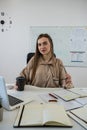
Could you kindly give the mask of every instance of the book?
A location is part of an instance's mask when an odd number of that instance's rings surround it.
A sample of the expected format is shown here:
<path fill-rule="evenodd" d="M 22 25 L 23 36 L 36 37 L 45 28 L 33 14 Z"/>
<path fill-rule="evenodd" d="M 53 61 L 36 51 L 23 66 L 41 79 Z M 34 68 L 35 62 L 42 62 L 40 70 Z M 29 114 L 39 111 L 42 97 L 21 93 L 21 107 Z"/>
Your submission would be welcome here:
<path fill-rule="evenodd" d="M 77 109 L 76 109 L 69 111 L 73 114 L 86 123 L 87 123 L 87 105 L 86 105 L 82 107 Z"/>
<path fill-rule="evenodd" d="M 87 97 L 87 88 L 70 88 L 72 89 L 67 89 L 70 91 L 74 93 L 79 95 L 79 97 Z"/>
<path fill-rule="evenodd" d="M 63 106 L 52 103 L 53 104 L 49 103 L 41 104 L 37 103 L 39 104 L 28 104 L 21 106 L 16 119 L 13 126 L 16 127 L 22 127 L 37 126 L 57 126 L 68 127 L 72 127 L 72 124 L 69 117 L 68 116 Z"/>
<path fill-rule="evenodd" d="M 86 129 L 87 129 L 87 105 L 84 106 L 80 108 L 75 109 L 67 112 L 68 115 L 77 122 L 83 127 Z"/>
<path fill-rule="evenodd" d="M 75 99 L 79 97 L 79 94 L 74 93 L 70 91 L 67 90 L 69 89 L 60 89 L 62 90 L 54 91 L 53 94 L 58 97 L 59 97 L 64 100 L 67 101 L 69 101 Z"/>

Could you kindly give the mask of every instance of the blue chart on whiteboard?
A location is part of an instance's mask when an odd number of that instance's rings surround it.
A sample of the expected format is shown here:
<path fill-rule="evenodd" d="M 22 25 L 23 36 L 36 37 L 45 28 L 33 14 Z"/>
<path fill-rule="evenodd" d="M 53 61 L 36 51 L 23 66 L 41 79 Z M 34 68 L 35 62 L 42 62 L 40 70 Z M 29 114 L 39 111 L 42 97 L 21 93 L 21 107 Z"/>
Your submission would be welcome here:
<path fill-rule="evenodd" d="M 47 33 L 52 37 L 54 46 L 54 53 L 55 53 L 57 58 L 59 58 L 64 62 L 62 63 L 66 66 L 72 66 L 87 67 L 87 27 L 81 26 L 82 27 L 78 26 L 59 26 L 61 27 L 57 26 L 33 26 L 31 27 L 30 28 L 31 45 L 31 51 L 34 52 L 35 52 L 36 44 L 36 40 L 39 34 L 43 33 Z"/>

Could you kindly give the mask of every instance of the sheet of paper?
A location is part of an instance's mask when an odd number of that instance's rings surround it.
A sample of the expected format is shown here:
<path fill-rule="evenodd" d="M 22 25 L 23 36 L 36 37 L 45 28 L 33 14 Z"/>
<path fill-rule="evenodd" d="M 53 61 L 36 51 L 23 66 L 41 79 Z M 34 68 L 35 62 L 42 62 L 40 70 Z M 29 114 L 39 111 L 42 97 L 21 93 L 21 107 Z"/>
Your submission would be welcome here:
<path fill-rule="evenodd" d="M 77 102 L 78 101 L 72 100 L 67 102 L 58 97 L 58 99 L 56 99 L 57 101 L 58 106 L 59 105 L 63 105 L 65 109 L 66 110 L 70 110 L 81 107 L 83 105 Z M 47 93 L 45 94 L 41 94 L 37 95 L 46 103 L 48 103 L 50 101 L 48 100 L 53 100 L 54 102 L 55 99 L 52 97 L 48 95 L 50 94 Z"/>
<path fill-rule="evenodd" d="M 49 95 L 49 93 L 45 93 L 44 95 L 43 93 L 38 95 L 45 103 L 52 102 L 57 102 L 59 100 Z"/>
<path fill-rule="evenodd" d="M 79 98 L 75 99 L 76 101 L 83 105 L 87 104 L 87 97 L 81 97 L 83 98 Z"/>
<path fill-rule="evenodd" d="M 71 110 L 77 108 L 82 107 L 82 104 L 78 103 L 77 101 L 73 100 L 67 102 L 59 98 L 57 104 L 62 105 L 64 106 L 65 110 L 68 110 L 66 111 Z"/>

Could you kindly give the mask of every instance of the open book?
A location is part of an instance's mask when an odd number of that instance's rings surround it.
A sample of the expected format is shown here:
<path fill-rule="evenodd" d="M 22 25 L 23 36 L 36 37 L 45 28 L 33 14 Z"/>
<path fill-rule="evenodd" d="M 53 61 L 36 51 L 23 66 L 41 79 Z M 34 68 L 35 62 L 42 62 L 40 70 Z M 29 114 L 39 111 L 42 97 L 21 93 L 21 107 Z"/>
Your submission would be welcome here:
<path fill-rule="evenodd" d="M 87 105 L 86 105 L 82 107 L 77 109 L 71 110 L 71 113 L 78 117 L 78 118 L 82 120 L 86 123 L 87 123 Z"/>
<path fill-rule="evenodd" d="M 79 95 L 79 97 L 87 97 L 87 88 L 70 88 L 72 89 L 67 89 L 70 91 L 74 93 Z"/>
<path fill-rule="evenodd" d="M 68 115 L 74 119 L 75 120 L 81 125 L 85 128 L 87 129 L 87 105 L 83 106 L 83 107 L 72 110 L 69 112 L 68 111 Z"/>
<path fill-rule="evenodd" d="M 54 91 L 53 93 L 54 95 L 59 97 L 66 101 L 68 101 L 78 98 L 80 95 L 72 92 L 67 90 L 70 90 L 68 89 L 60 89 L 62 90 Z"/>
<path fill-rule="evenodd" d="M 49 104 L 26 104 L 25 106 L 21 106 L 18 114 L 14 124 L 14 127 L 21 127 L 36 126 L 59 126 L 68 127 L 72 127 L 72 124 L 69 117 L 68 116 L 63 106 L 58 105 L 53 103 L 54 104 L 47 103 Z"/>

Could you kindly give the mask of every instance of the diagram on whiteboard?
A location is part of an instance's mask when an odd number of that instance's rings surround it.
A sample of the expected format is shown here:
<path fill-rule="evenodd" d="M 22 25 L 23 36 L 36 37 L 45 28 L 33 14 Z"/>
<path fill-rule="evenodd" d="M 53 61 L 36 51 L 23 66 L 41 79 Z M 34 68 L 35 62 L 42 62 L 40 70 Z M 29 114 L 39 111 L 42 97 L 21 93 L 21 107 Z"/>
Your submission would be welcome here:
<path fill-rule="evenodd" d="M 75 26 L 77 27 L 65 26 L 59 26 L 61 27 L 57 26 L 34 26 L 30 27 L 31 46 L 31 51 L 34 52 L 35 52 L 36 42 L 36 40 L 39 34 L 43 33 L 47 33 L 52 37 L 54 45 L 54 53 L 55 53 L 57 58 L 60 58 L 63 62 L 65 66 L 76 66 L 87 67 L 87 27 L 79 26 L 80 27 Z"/>

